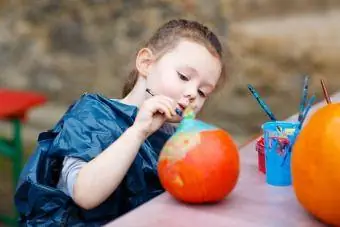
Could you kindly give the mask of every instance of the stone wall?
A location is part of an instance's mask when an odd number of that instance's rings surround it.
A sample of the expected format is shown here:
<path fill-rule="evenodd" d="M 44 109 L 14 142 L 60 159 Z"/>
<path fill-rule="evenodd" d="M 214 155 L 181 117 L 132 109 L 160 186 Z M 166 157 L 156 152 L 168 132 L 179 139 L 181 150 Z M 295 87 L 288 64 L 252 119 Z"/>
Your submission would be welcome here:
<path fill-rule="evenodd" d="M 99 92 L 109 96 L 120 96 L 122 84 L 131 67 L 135 53 L 143 40 L 147 39 L 158 26 L 170 19 L 180 17 L 199 20 L 211 27 L 221 38 L 225 45 L 229 45 L 232 55 L 232 82 L 212 100 L 202 114 L 203 118 L 229 130 L 238 138 L 245 138 L 259 131 L 259 126 L 266 118 L 246 89 L 246 83 L 252 83 L 258 89 L 280 118 L 284 118 L 297 110 L 298 97 L 301 89 L 299 83 L 302 73 L 309 73 L 313 78 L 311 87 L 318 92 L 318 100 L 322 99 L 317 79 L 321 76 L 326 77 L 329 82 L 329 90 L 334 91 L 340 87 L 340 82 L 335 73 L 339 72 L 338 53 L 328 52 L 335 48 L 331 46 L 312 45 L 301 47 L 300 45 L 310 38 L 311 32 L 294 41 L 294 34 L 275 36 L 266 33 L 266 28 L 261 27 L 263 35 L 254 35 L 246 25 L 260 19 L 271 21 L 274 15 L 282 17 L 309 12 L 316 12 L 320 13 L 339 6 L 340 2 L 336 0 L 235 0 L 197 1 L 143 0 L 139 1 L 127 0 L 74 0 L 24 1 L 1 1 L 0 22 L 0 85 L 17 89 L 30 89 L 40 91 L 47 95 L 51 103 L 67 106 L 84 92 Z M 300 32 L 305 27 L 302 25 L 296 33 Z M 336 33 L 336 29 L 330 32 Z"/>
<path fill-rule="evenodd" d="M 1 51 L 0 56 L 0 67 L 2 72 L 0 76 L 1 84 L 10 87 L 22 89 L 33 89 L 41 91 L 48 95 L 51 101 L 66 103 L 70 102 L 84 92 L 101 92 L 107 95 L 116 96 L 120 94 L 120 89 L 125 77 L 130 69 L 134 55 L 141 42 L 149 37 L 154 30 L 164 22 L 175 17 L 186 16 L 188 12 L 192 11 L 190 1 L 179 1 L 172 3 L 168 1 L 88 1 L 35 1 L 31 4 L 14 3 L 3 6 L 3 10 L 0 19 L 0 29 L 1 33 L 0 44 Z M 221 17 L 222 13 L 215 14 L 219 8 L 219 4 L 206 4 L 202 0 L 202 4 L 206 5 L 205 12 L 201 11 L 190 18 L 199 17 L 220 28 L 218 33 L 225 37 L 227 25 L 225 17 Z"/>

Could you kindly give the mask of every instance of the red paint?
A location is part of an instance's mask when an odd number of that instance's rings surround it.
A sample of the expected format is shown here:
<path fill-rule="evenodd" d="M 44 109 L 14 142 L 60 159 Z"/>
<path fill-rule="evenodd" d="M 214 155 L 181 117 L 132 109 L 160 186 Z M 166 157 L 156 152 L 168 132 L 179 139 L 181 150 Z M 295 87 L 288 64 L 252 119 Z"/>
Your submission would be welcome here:
<path fill-rule="evenodd" d="M 265 174 L 266 173 L 265 160 L 264 143 L 264 139 L 262 136 L 261 138 L 257 140 L 256 145 L 256 150 L 258 153 L 258 170 L 263 173 Z"/>

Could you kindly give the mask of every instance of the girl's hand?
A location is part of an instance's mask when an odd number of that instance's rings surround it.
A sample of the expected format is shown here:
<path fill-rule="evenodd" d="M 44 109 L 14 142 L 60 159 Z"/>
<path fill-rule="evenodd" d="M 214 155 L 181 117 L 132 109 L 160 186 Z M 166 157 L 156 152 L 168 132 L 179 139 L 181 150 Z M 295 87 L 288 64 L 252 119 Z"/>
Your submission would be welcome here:
<path fill-rule="evenodd" d="M 144 102 L 141 106 L 134 123 L 132 127 L 138 131 L 143 138 L 146 138 L 161 127 L 167 119 L 170 119 L 176 116 L 175 108 L 176 108 L 177 103 L 168 97 L 160 95 L 156 95 L 144 101 Z"/>

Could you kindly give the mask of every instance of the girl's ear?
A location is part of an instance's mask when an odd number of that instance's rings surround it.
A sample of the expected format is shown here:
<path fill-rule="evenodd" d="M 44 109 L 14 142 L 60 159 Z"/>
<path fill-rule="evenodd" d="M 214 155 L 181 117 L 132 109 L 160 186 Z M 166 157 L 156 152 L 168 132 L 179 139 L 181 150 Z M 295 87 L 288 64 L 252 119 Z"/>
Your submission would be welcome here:
<path fill-rule="evenodd" d="M 154 61 L 154 55 L 150 49 L 148 48 L 143 48 L 138 52 L 136 60 L 136 68 L 138 71 L 140 76 L 145 77 L 149 74 L 150 67 Z"/>

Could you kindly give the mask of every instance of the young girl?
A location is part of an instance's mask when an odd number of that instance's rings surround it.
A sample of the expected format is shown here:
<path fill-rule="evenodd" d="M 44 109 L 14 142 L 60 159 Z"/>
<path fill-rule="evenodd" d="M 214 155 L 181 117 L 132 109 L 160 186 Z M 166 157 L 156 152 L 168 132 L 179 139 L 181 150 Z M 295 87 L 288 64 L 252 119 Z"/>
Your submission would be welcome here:
<path fill-rule="evenodd" d="M 157 31 L 138 53 L 136 57 L 135 68 L 131 73 L 123 91 L 124 98 L 120 100 L 106 98 L 97 94 L 85 94 L 67 110 L 65 114 L 52 130 L 39 134 L 38 147 L 22 171 L 15 195 L 15 203 L 20 215 L 19 223 L 26 226 L 44 225 L 49 226 L 97 226 L 102 225 L 131 210 L 163 192 L 157 173 L 157 160 L 163 145 L 175 130 L 173 123 L 178 123 L 181 119 L 178 112 L 183 110 L 190 104 L 196 112 L 200 110 L 208 97 L 225 79 L 221 44 L 216 36 L 206 27 L 194 21 L 180 20 L 172 20 L 160 27 Z"/>

